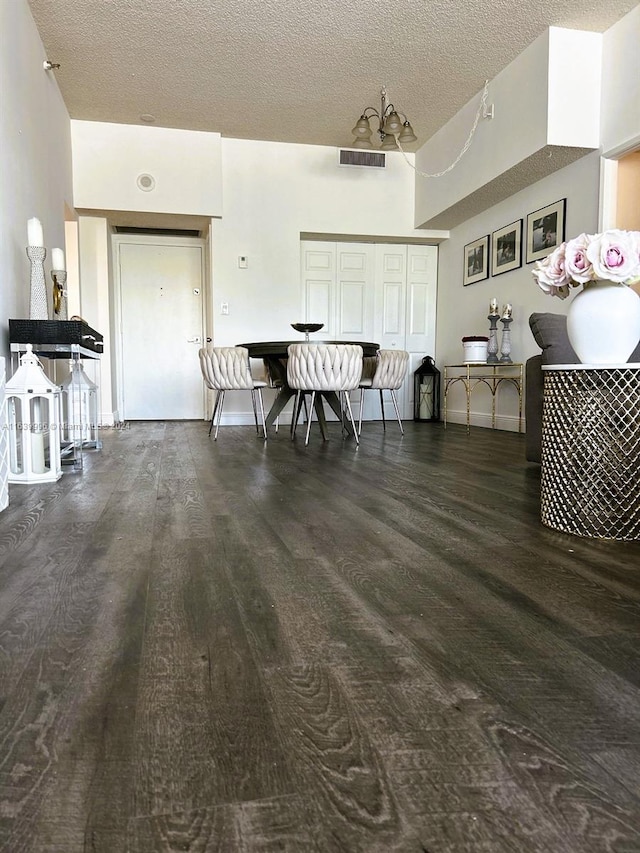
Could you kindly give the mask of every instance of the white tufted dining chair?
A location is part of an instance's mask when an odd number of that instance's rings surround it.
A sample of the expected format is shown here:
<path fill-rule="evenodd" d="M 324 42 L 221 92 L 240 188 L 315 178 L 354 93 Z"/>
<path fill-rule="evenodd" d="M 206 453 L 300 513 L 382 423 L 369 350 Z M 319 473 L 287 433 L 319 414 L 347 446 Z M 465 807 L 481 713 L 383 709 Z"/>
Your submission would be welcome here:
<path fill-rule="evenodd" d="M 377 361 L 375 370 L 372 377 L 363 377 L 358 385 L 361 390 L 358 431 L 361 432 L 364 397 L 367 389 L 378 389 L 380 393 L 380 401 L 382 414 L 383 428 L 386 429 L 384 411 L 383 390 L 389 390 L 401 433 L 404 433 L 395 391 L 401 387 L 406 375 L 409 361 L 409 352 L 402 350 L 380 349 L 377 354 Z"/>
<path fill-rule="evenodd" d="M 268 383 L 252 378 L 248 350 L 243 347 L 210 347 L 200 349 L 199 354 L 201 369 L 204 381 L 209 389 L 216 392 L 216 396 L 209 431 L 209 436 L 215 423 L 214 440 L 217 440 L 225 393 L 226 391 L 245 390 L 251 391 L 253 410 L 256 423 L 256 430 L 259 431 L 258 422 L 258 408 L 256 404 L 257 397 L 265 442 L 267 437 L 262 390 Z"/>
<path fill-rule="evenodd" d="M 290 345 L 288 349 L 287 380 L 290 387 L 296 390 L 296 396 L 291 431 L 291 436 L 293 440 L 305 392 L 311 394 L 311 402 L 304 445 L 308 444 L 312 413 L 317 392 L 332 392 L 337 394 L 339 399 L 344 401 L 344 405 L 353 430 L 356 443 L 360 442 L 354 420 L 349 395 L 350 391 L 358 388 L 362 372 L 363 358 L 362 346 L 351 344 L 322 344 L 302 343 Z"/>

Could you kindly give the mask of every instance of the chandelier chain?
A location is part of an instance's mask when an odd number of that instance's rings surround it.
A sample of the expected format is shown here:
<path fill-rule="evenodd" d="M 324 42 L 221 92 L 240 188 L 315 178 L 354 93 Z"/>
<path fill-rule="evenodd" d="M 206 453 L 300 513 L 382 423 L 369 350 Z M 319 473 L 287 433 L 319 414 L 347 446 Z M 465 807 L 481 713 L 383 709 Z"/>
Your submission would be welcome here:
<path fill-rule="evenodd" d="M 486 80 L 481 98 L 471 130 L 463 147 L 454 161 L 445 170 L 435 173 L 426 173 L 417 168 L 409 159 L 397 138 L 396 141 L 399 149 L 408 165 L 419 175 L 426 178 L 435 178 L 443 176 L 454 169 L 466 152 L 470 146 L 480 118 L 484 111 L 488 94 L 488 80 Z"/>

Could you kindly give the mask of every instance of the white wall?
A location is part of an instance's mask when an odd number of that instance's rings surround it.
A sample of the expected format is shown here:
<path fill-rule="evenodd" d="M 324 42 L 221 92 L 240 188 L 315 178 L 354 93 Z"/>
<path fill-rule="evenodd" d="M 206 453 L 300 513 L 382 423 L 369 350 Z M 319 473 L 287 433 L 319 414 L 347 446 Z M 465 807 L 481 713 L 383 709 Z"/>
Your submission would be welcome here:
<path fill-rule="evenodd" d="M 547 141 L 548 145 L 598 149 L 600 140 L 600 102 L 603 38 L 597 33 L 551 27 L 548 32 Z M 531 86 L 530 82 L 525 88 L 527 102 Z"/>
<path fill-rule="evenodd" d="M 495 106 L 495 117 L 490 120 L 480 118 L 471 147 L 452 171 L 437 179 L 417 179 L 415 222 L 422 223 L 451 206 L 543 146 L 546 141 L 547 78 L 548 72 L 548 37 L 546 33 L 541 36 L 511 63 L 506 70 L 490 81 L 487 103 Z M 420 148 L 416 155 L 416 166 L 428 174 L 438 173 L 448 167 L 462 149 L 472 127 L 480 101 L 480 92 L 439 131 Z M 527 87 L 527 81 L 536 80 L 536 85 Z"/>
<path fill-rule="evenodd" d="M 601 34 L 550 27 L 489 83 L 487 103 L 494 106 L 494 119 L 480 119 L 471 146 L 451 172 L 437 179 L 417 179 L 415 223 L 428 223 L 438 215 L 453 208 L 466 198 L 541 152 L 548 145 L 567 148 L 597 148 L 599 143 Z M 416 166 L 428 174 L 437 173 L 449 166 L 463 148 L 473 124 L 480 102 L 479 93 L 416 153 Z M 528 177 L 524 171 L 521 183 Z"/>
<path fill-rule="evenodd" d="M 80 298 L 80 313 L 90 326 L 102 334 L 104 341 L 103 353 L 100 363 L 100 419 L 102 424 L 112 424 L 115 417 L 115 395 L 112 355 L 114 351 L 111 290 L 112 271 L 111 262 L 111 232 L 106 219 L 101 217 L 81 216 L 78 222 L 78 230 L 79 242 L 82 248 L 80 255 L 80 280 L 82 284 Z"/>
<path fill-rule="evenodd" d="M 214 221 L 212 230 L 214 343 L 218 345 L 265 339 L 289 339 L 292 334 L 290 323 L 301 320 L 300 261 L 300 233 L 317 233 L 424 239 L 436 233 L 413 229 L 414 172 L 398 153 L 387 154 L 387 169 L 339 167 L 336 148 L 223 139 L 223 179 L 224 213 L 222 219 Z M 242 255 L 248 257 L 248 267 L 240 270 L 237 258 Z M 220 315 L 220 302 L 229 304 L 229 316 Z"/>
<path fill-rule="evenodd" d="M 606 158 L 640 147 L 640 4 L 604 34 L 603 72 L 602 76 L 601 135 L 602 152 Z"/>
<path fill-rule="evenodd" d="M 526 233 L 526 215 L 562 198 L 566 198 L 566 238 L 582 233 L 597 231 L 600 156 L 594 152 L 513 196 L 452 230 L 450 239 L 441 245 L 439 261 L 436 352 L 436 362 L 441 371 L 444 365 L 462 362 L 462 335 L 488 335 L 489 323 L 487 318 L 491 297 L 497 297 L 500 308 L 508 302 L 512 303 L 514 319 L 510 327 L 512 344 L 511 357 L 514 362 L 525 362 L 527 358 L 539 352 L 529 329 L 528 318 L 532 312 L 566 313 L 570 301 L 548 296 L 540 290 L 531 275 L 533 264 L 525 264 L 524 247 L 522 268 L 463 287 L 463 258 L 465 245 L 521 218 Z M 505 429 L 517 429 L 517 395 L 506 386 L 500 393 L 499 426 Z M 478 391 L 472 397 L 472 424 L 490 426 L 491 397 Z M 466 404 L 460 384 L 452 388 L 448 403 L 448 419 L 462 423 L 466 418 Z M 502 324 L 498 323 L 498 344 L 501 340 Z"/>
<path fill-rule="evenodd" d="M 51 248 L 65 246 L 65 204 L 72 205 L 71 156 L 69 117 L 56 83 L 55 72 L 45 72 L 42 64 L 46 56 L 26 0 L 0 0 L 0 148 L 2 159 L 2 190 L 0 197 L 0 265 L 3 285 L 0 289 L 0 310 L 1 326 L 0 353 L 8 355 L 8 319 L 29 317 L 29 263 L 25 250 L 27 239 L 27 219 L 34 217 L 41 219 L 48 255 L 45 264 L 47 283 L 50 288 Z"/>
<path fill-rule="evenodd" d="M 71 124 L 74 184 L 74 202 L 77 208 L 218 216 L 222 213 L 220 134 L 144 126 L 73 120 Z M 142 175 L 150 177 L 154 183 L 149 190 L 142 189 L 136 180 Z"/>

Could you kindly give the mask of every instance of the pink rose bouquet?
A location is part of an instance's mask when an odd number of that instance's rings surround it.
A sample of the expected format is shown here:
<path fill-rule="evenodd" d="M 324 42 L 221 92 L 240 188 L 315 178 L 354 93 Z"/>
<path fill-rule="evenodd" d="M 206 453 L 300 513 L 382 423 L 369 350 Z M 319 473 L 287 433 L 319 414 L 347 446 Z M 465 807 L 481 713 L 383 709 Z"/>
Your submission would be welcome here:
<path fill-rule="evenodd" d="M 600 280 L 629 285 L 640 278 L 640 232 L 614 229 L 595 235 L 582 234 L 561 244 L 546 257 L 535 264 L 532 273 L 541 289 L 547 294 L 557 296 L 563 299 L 569 295 L 570 287 L 577 287 L 587 282 Z"/>

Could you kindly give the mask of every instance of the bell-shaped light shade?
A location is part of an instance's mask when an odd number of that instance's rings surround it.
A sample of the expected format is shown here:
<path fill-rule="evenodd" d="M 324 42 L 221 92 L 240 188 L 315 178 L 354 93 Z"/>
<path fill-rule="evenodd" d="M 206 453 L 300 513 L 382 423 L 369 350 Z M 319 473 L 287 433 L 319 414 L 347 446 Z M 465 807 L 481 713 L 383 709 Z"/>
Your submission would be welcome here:
<path fill-rule="evenodd" d="M 361 137 L 354 139 L 351 147 L 357 149 L 370 149 L 374 147 L 370 139 Z"/>
<path fill-rule="evenodd" d="M 410 121 L 405 121 L 402 130 L 399 135 L 398 139 L 401 144 L 405 143 L 409 143 L 417 141 L 417 138 L 409 122 Z"/>
<path fill-rule="evenodd" d="M 372 131 L 370 127 L 368 118 L 364 115 L 362 115 L 352 130 L 352 134 L 357 138 L 362 138 L 366 139 L 371 136 Z"/>
<path fill-rule="evenodd" d="M 398 150 L 398 146 L 396 142 L 395 136 L 392 134 L 384 134 L 381 146 L 380 145 L 381 150 Z"/>
<path fill-rule="evenodd" d="M 394 109 L 386 118 L 382 130 L 387 134 L 395 134 L 399 133 L 402 127 L 401 119 Z"/>

